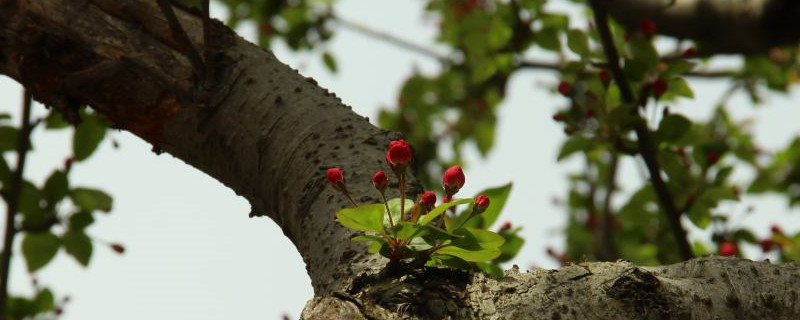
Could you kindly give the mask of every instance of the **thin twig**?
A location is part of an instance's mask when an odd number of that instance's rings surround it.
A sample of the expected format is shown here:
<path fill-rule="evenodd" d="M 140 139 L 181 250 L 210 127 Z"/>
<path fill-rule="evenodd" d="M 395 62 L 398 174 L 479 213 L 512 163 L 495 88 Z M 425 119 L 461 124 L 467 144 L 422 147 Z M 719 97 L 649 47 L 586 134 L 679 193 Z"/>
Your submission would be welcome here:
<path fill-rule="evenodd" d="M 522 60 L 517 63 L 517 68 L 524 69 L 535 69 L 550 70 L 560 72 L 564 72 L 568 71 L 564 65 L 556 62 L 552 62 L 532 60 Z M 694 78 L 729 78 L 740 73 L 740 71 L 731 69 L 731 70 L 726 69 L 724 70 L 704 70 L 690 71 L 681 75 Z M 584 75 L 598 72 L 602 69 L 608 68 L 608 65 L 600 63 L 591 65 L 598 70 L 583 71 Z"/>
<path fill-rule="evenodd" d="M 643 121 L 637 121 L 633 127 L 637 137 L 639 152 L 648 168 L 650 180 L 661 204 L 674 236 L 682 259 L 687 260 L 693 258 L 693 252 L 688 242 L 686 232 L 681 224 L 680 215 L 673 198 L 661 176 L 661 172 L 657 157 L 657 151 L 652 143 L 649 130 Z M 607 13 L 604 6 L 599 2 L 602 0 L 590 0 L 589 2 L 594 12 L 595 22 L 611 72 L 619 88 L 623 103 L 635 105 L 636 101 L 627 78 L 625 76 L 619 64 L 619 55 L 615 46 L 608 24 Z M 634 108 L 633 112 L 638 116 L 638 109 Z"/>
<path fill-rule="evenodd" d="M 606 183 L 602 211 L 603 216 L 600 220 L 600 236 L 603 249 L 602 252 L 607 261 L 616 261 L 619 257 L 619 253 L 616 247 L 612 236 L 613 216 L 611 210 L 611 203 L 614 192 L 616 188 L 616 176 L 618 165 L 618 156 L 614 151 L 610 151 L 611 158 L 609 162 L 609 166 Z"/>
<path fill-rule="evenodd" d="M 205 69 L 202 58 L 192 43 L 189 37 L 180 23 L 171 5 L 169 0 L 156 0 L 169 25 L 173 35 L 177 37 L 177 39 L 183 47 L 184 51 L 197 74 L 202 75 Z"/>
<path fill-rule="evenodd" d="M 373 38 L 387 42 L 397 46 L 441 61 L 446 61 L 450 59 L 434 50 L 413 42 L 383 31 L 376 30 L 362 24 L 345 19 L 337 15 L 331 13 L 329 17 L 340 24 L 341 26 Z"/>
<path fill-rule="evenodd" d="M 211 26 L 210 7 L 210 0 L 203 0 L 202 6 L 203 8 L 203 37 L 204 59 L 203 61 L 205 66 L 203 78 L 208 85 L 214 78 L 214 67 L 212 62 L 213 50 L 216 50 L 212 44 Z"/>
<path fill-rule="evenodd" d="M 9 188 L 6 200 L 7 204 L 6 226 L 5 230 L 2 256 L 0 259 L 0 319 L 5 319 L 8 294 L 8 283 L 10 272 L 10 263 L 14 239 L 17 232 L 15 225 L 15 216 L 19 208 L 23 177 L 27 154 L 29 147 L 29 138 L 33 127 L 30 121 L 32 98 L 31 92 L 25 88 L 22 109 L 22 115 L 20 131 L 17 138 L 16 151 L 17 153 L 16 166 L 10 181 Z"/>

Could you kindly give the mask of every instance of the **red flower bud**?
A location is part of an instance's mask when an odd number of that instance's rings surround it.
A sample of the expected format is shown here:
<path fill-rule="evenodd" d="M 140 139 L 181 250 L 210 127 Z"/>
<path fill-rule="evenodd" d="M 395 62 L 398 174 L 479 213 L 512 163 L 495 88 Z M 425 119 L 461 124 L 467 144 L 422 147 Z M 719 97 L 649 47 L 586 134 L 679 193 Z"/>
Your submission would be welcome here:
<path fill-rule="evenodd" d="M 421 200 L 425 207 L 428 211 L 432 210 L 435 206 L 436 200 L 436 195 L 434 192 L 430 191 L 425 191 L 421 197 Z"/>
<path fill-rule="evenodd" d="M 611 79 L 611 75 L 610 74 L 607 70 L 602 70 L 598 75 L 599 78 L 603 85 L 607 87 L 610 83 Z"/>
<path fill-rule="evenodd" d="M 572 92 L 572 87 L 570 83 L 565 81 L 561 81 L 558 85 L 557 89 L 560 94 L 564 96 L 569 96 Z"/>
<path fill-rule="evenodd" d="M 657 98 L 661 97 L 667 90 L 668 89 L 668 85 L 666 81 L 660 78 L 657 78 L 652 84 L 652 88 L 654 96 Z"/>
<path fill-rule="evenodd" d="M 559 112 L 553 115 L 552 118 L 555 121 L 560 122 L 565 120 L 565 117 L 563 113 Z"/>
<path fill-rule="evenodd" d="M 402 140 L 396 140 L 390 142 L 387 154 L 386 155 L 386 161 L 394 168 L 405 168 L 410 162 L 412 157 L 412 153 L 410 147 L 406 141 Z"/>
<path fill-rule="evenodd" d="M 386 175 L 383 171 L 377 171 L 372 178 L 372 182 L 375 188 L 380 191 L 383 192 L 385 189 L 387 185 L 388 181 L 388 179 Z"/>
<path fill-rule="evenodd" d="M 735 243 L 725 241 L 727 242 L 721 242 L 719 249 L 719 254 L 722 256 L 731 257 L 729 256 L 734 256 L 738 253 L 738 249 Z"/>
<path fill-rule="evenodd" d="M 656 27 L 655 23 L 651 20 L 644 20 L 640 22 L 640 31 L 646 36 L 652 36 L 656 31 Z"/>
<path fill-rule="evenodd" d="M 451 196 L 449 196 L 445 195 L 442 200 L 442 203 L 448 203 L 452 201 L 453 200 Z"/>
<path fill-rule="evenodd" d="M 764 239 L 759 242 L 759 243 L 763 252 L 768 252 L 772 250 L 775 246 L 775 242 L 771 239 Z"/>
<path fill-rule="evenodd" d="M 709 151 L 706 155 L 706 161 L 709 166 L 717 163 L 719 159 L 719 155 L 717 152 L 713 151 Z"/>
<path fill-rule="evenodd" d="M 344 177 L 342 171 L 338 167 L 334 167 L 327 170 L 327 178 L 332 187 L 337 190 L 341 190 L 345 184 Z"/>
<path fill-rule="evenodd" d="M 783 232 L 781 228 L 776 224 L 773 224 L 770 229 L 773 234 L 783 234 Z"/>
<path fill-rule="evenodd" d="M 448 169 L 444 172 L 442 181 L 446 195 L 448 196 L 448 198 L 458 192 L 463 186 L 465 182 L 465 177 L 463 172 L 460 166 L 454 165 Z"/>
<path fill-rule="evenodd" d="M 500 230 L 506 230 L 511 229 L 512 225 L 510 221 L 503 221 L 505 222 L 501 225 Z"/>
<path fill-rule="evenodd" d="M 473 214 L 479 214 L 485 211 L 488 207 L 490 203 L 490 201 L 488 197 L 484 195 L 480 195 L 475 198 L 473 210 Z"/>
<path fill-rule="evenodd" d="M 682 56 L 687 59 L 695 57 L 697 53 L 697 51 L 695 47 L 689 47 L 683 52 Z"/>
<path fill-rule="evenodd" d="M 110 245 L 113 251 L 114 251 L 118 254 L 124 254 L 125 250 L 125 248 L 123 245 L 116 243 L 114 243 Z"/>

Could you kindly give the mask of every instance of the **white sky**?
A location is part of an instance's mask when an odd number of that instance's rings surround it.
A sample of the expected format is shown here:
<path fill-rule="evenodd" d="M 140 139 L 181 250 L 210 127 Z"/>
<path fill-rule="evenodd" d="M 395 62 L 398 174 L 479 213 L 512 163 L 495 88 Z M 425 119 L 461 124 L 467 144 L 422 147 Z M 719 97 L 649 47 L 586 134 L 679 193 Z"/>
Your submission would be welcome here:
<path fill-rule="evenodd" d="M 97 223 L 87 231 L 95 238 L 124 243 L 128 250 L 122 257 L 97 242 L 89 269 L 82 268 L 63 252 L 36 276 L 41 284 L 51 287 L 58 297 L 72 296 L 63 319 L 279 319 L 285 312 L 295 319 L 313 293 L 301 259 L 277 226 L 267 218 L 249 219 L 247 202 L 213 179 L 169 155 L 155 156 L 146 143 L 126 132 L 116 132 L 111 135 L 122 146 L 115 150 L 107 140 L 89 161 L 75 165 L 71 178 L 72 184 L 103 188 L 115 197 L 114 210 L 110 215 L 96 215 Z M 558 82 L 555 74 L 541 71 L 519 72 L 512 80 L 500 114 L 496 147 L 487 159 L 480 159 L 475 148 L 466 148 L 470 159 L 464 195 L 511 181 L 516 184 L 501 219 L 524 226 L 525 247 L 514 262 L 525 268 L 532 266 L 556 267 L 544 253 L 546 246 L 563 247 L 563 238 L 559 231 L 566 215 L 550 203 L 553 196 L 563 196 L 567 188 L 565 174 L 580 167 L 579 160 L 557 165 L 555 158 L 564 134 L 550 116 L 567 102 L 552 93 L 544 86 Z M 438 66 L 430 59 L 346 30 L 339 30 L 327 48 L 336 56 L 340 72 L 334 75 L 326 71 L 317 54 L 294 54 L 279 44 L 275 51 L 279 58 L 334 92 L 356 111 L 375 120 L 379 106 L 393 106 L 400 85 L 414 68 L 433 73 Z M 336 12 L 349 19 L 434 47 L 435 22 L 423 20 L 421 1 L 392 1 L 342 0 Z M 741 94 L 732 99 L 733 113 L 739 117 L 757 116 L 757 140 L 768 149 L 780 148 L 800 132 L 795 119 L 800 119 L 800 95 L 795 89 L 790 96 L 770 96 L 764 106 L 753 108 Z M 798 209 L 787 209 L 783 198 L 769 197 L 758 202 L 746 198 L 744 204 L 721 207 L 737 214 L 736 223 L 750 226 L 764 236 L 770 223 L 781 220 L 785 230 L 795 231 L 800 224 Z M 40 182 L 69 155 L 71 135 L 38 130 L 33 138 L 34 148 L 26 172 L 28 178 Z M 699 99 L 682 103 L 671 110 L 706 119 L 727 85 L 720 81 L 691 82 Z M 0 77 L 0 110 L 18 115 L 21 87 L 8 78 Z M 11 293 L 30 293 L 30 279 L 21 256 L 16 254 L 12 264 Z M 641 177 L 630 161 L 622 172 L 623 183 L 629 186 L 641 184 Z M 745 206 L 755 204 L 756 214 L 743 216 Z M 578 11 L 574 22 L 585 23 Z M 747 173 L 739 172 L 736 176 L 746 181 Z M 44 108 L 37 106 L 36 114 L 44 114 Z M 751 254 L 755 248 L 744 248 Z M 218 17 L 225 12 L 215 10 Z"/>

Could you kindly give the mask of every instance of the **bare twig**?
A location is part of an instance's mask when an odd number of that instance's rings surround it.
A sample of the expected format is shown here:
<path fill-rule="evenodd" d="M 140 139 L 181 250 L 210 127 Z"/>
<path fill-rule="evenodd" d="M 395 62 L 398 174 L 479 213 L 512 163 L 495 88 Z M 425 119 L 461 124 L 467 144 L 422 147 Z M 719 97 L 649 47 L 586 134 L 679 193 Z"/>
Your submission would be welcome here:
<path fill-rule="evenodd" d="M 693 258 L 693 252 L 688 242 L 686 232 L 681 224 L 680 215 L 673 198 L 661 176 L 661 172 L 657 157 L 657 151 L 651 140 L 649 129 L 643 121 L 637 121 L 634 126 L 634 130 L 637 136 L 639 151 L 648 169 L 649 177 L 675 238 L 682 259 L 687 260 Z M 590 6 L 594 12 L 595 22 L 611 72 L 619 88 L 623 102 L 627 104 L 635 105 L 636 100 L 628 82 L 619 64 L 619 55 L 615 46 L 608 24 L 607 10 L 600 0 L 589 0 Z M 635 107 L 633 111 L 638 115 L 638 111 Z"/>
<path fill-rule="evenodd" d="M 27 153 L 29 148 L 29 139 L 33 126 L 30 122 L 30 117 L 32 101 L 31 92 L 25 88 L 23 101 L 21 125 L 17 139 L 16 150 L 17 153 L 16 166 L 10 181 L 8 192 L 6 199 L 7 208 L 6 223 L 2 255 L 0 259 L 0 319 L 6 320 L 6 312 L 8 293 L 8 283 L 10 271 L 10 262 L 14 239 L 17 232 L 15 225 L 15 216 L 19 208 L 19 204 L 23 180 L 23 176 Z"/>
<path fill-rule="evenodd" d="M 328 16 L 339 23 L 341 26 L 379 40 L 385 41 L 392 44 L 407 50 L 421 54 L 442 61 L 448 61 L 449 58 L 432 49 L 383 31 L 376 30 L 362 24 L 345 19 L 332 13 Z"/>
<path fill-rule="evenodd" d="M 554 62 L 550 62 L 533 60 L 522 60 L 517 65 L 518 68 L 525 69 L 536 69 L 549 70 L 561 72 L 567 71 L 566 67 L 562 64 Z M 729 78 L 740 73 L 740 71 L 731 69 L 727 69 L 723 70 L 704 70 L 690 71 L 681 75 L 694 78 Z M 600 63 L 593 63 L 592 66 L 598 69 L 596 70 L 587 71 L 586 74 L 598 72 L 602 69 L 607 69 L 609 65 Z"/>
<path fill-rule="evenodd" d="M 618 166 L 618 155 L 613 151 L 609 152 L 611 158 L 608 165 L 609 166 L 608 171 L 602 210 L 602 217 L 600 220 L 600 238 L 602 246 L 601 251 L 606 261 L 616 261 L 619 257 L 619 253 L 614 243 L 612 235 L 613 218 L 611 210 L 611 202 L 616 186 L 616 174 Z"/>
<path fill-rule="evenodd" d="M 183 50 L 198 75 L 203 75 L 205 68 L 202 58 L 198 51 L 191 42 L 189 37 L 181 25 L 171 5 L 169 0 L 157 0 L 158 5 L 165 17 L 169 25 L 173 35 L 177 37 L 177 39 L 183 48 Z"/>

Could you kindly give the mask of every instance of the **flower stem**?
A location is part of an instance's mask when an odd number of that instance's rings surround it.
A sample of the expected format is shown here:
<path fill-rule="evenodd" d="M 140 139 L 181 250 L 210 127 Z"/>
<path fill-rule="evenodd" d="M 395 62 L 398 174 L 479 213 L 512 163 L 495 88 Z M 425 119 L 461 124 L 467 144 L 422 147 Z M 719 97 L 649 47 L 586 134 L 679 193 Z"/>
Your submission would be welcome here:
<path fill-rule="evenodd" d="M 405 194 L 405 170 L 398 175 L 399 179 L 399 183 L 400 199 L 401 200 L 400 205 L 400 222 L 404 220 L 404 216 Z"/>
<path fill-rule="evenodd" d="M 355 201 L 346 189 L 343 189 L 342 192 L 348 199 L 356 208 L 359 207 L 358 203 Z"/>
<path fill-rule="evenodd" d="M 381 196 L 386 209 L 387 214 L 389 219 L 390 227 L 391 228 L 393 228 L 394 225 L 392 216 L 389 206 L 388 208 L 388 203 L 386 199 L 385 194 L 384 192 L 381 192 Z"/>

